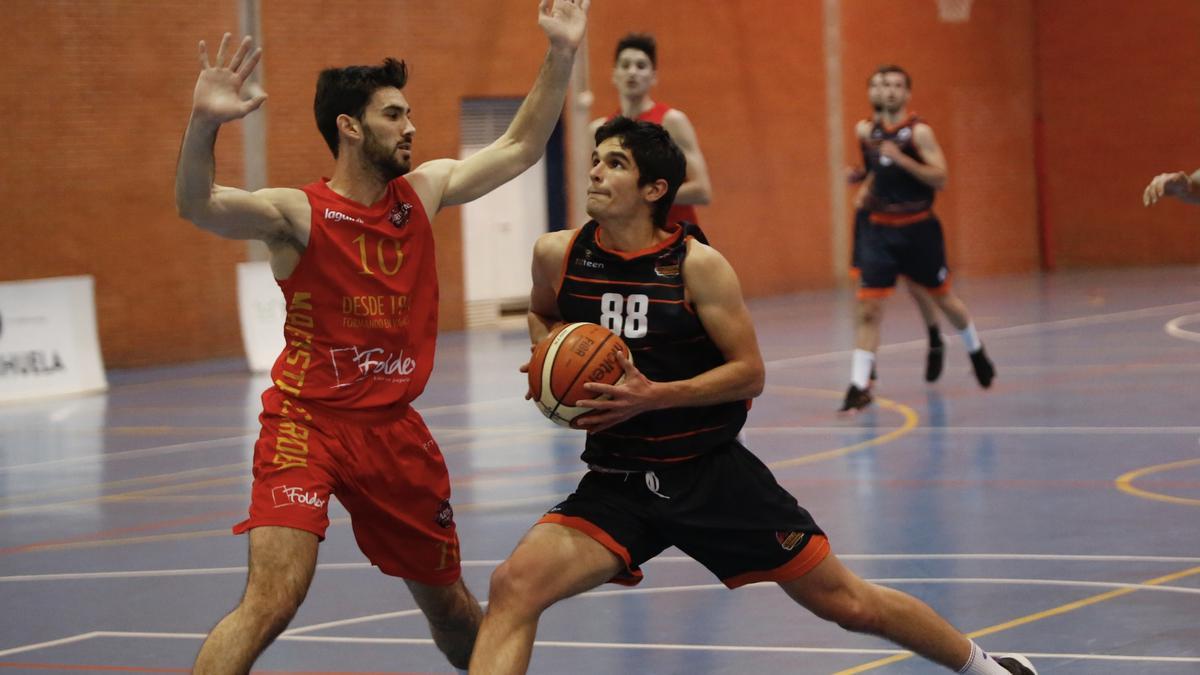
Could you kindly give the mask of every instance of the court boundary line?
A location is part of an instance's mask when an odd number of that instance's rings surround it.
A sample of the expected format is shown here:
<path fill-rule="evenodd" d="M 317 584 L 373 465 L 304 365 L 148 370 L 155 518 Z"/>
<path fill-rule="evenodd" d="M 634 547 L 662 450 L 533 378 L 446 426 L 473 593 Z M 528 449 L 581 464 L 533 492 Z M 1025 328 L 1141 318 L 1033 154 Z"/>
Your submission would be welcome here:
<path fill-rule="evenodd" d="M 1181 308 L 1199 305 L 1199 300 L 1109 313 L 1095 314 L 1043 322 L 1038 322 L 998 328 L 991 328 L 983 331 L 988 339 L 1035 333 L 1039 328 L 1053 330 L 1117 322 L 1142 318 L 1149 318 L 1166 310 L 1175 311 Z M 783 368 L 849 357 L 854 350 L 842 350 L 834 352 L 829 352 L 765 361 L 767 368 Z M 882 345 L 877 349 L 875 353 L 888 353 L 927 346 L 927 340 L 913 340 Z"/>
<path fill-rule="evenodd" d="M 897 649 L 750 645 L 728 645 L 673 643 L 636 643 L 539 640 L 534 643 L 535 647 L 648 651 L 697 651 L 747 653 L 882 655 L 900 655 L 907 653 Z M 0 651 L 0 657 L 95 639 L 111 638 L 122 639 L 175 639 L 202 640 L 208 635 L 200 633 L 178 633 L 123 631 L 93 631 L 53 641 L 27 645 Z M 1038 652 L 1023 652 L 1026 656 L 1041 659 L 1084 660 L 1118 662 L 1178 663 L 1200 663 L 1199 657 Z M 432 638 L 386 638 L 368 637 L 288 635 L 284 633 L 276 641 L 349 644 L 434 646 Z"/>
<path fill-rule="evenodd" d="M 1175 504 L 1194 506 L 1200 506 L 1200 499 L 1181 497 L 1151 491 L 1135 487 L 1133 481 L 1139 478 L 1153 474 L 1196 465 L 1200 465 L 1200 458 L 1196 458 L 1153 465 L 1134 470 L 1121 475 L 1114 481 L 1118 490 L 1139 498 Z"/>
<path fill-rule="evenodd" d="M 839 560 L 878 561 L 1022 561 L 1116 563 L 1120 562 L 1200 564 L 1200 557 L 1181 556 L 1055 554 L 993 553 L 847 553 L 838 555 Z M 211 576 L 249 572 L 246 565 L 203 568 L 165 568 L 146 570 L 120 570 L 68 573 L 54 573 L 0 576 L 0 583 L 11 583 L 148 578 L 186 576 Z M 376 569 L 370 562 L 347 562 L 343 563 L 319 563 L 316 571 L 367 571 Z M 648 566 L 669 563 L 699 563 L 687 556 L 658 556 L 642 564 Z M 503 560 L 489 560 L 467 560 L 460 563 L 463 568 L 497 567 Z"/>
<path fill-rule="evenodd" d="M 998 624 L 966 633 L 967 637 L 973 639 L 1004 631 L 1054 616 L 1066 614 L 1082 608 L 1134 593 L 1139 589 L 1122 588 L 1102 593 L 1020 617 Z M 907 651 L 903 653 L 869 662 L 855 667 L 838 671 L 833 675 L 854 675 L 914 657 L 914 652 Z M 1143 585 L 1156 586 L 1200 573 L 1200 565 L 1144 581 Z"/>
<path fill-rule="evenodd" d="M 1169 336 L 1190 341 L 1200 342 L 1200 332 L 1183 329 L 1181 326 L 1186 323 L 1191 323 L 1195 321 L 1200 321 L 1200 314 L 1190 314 L 1177 317 L 1167 322 L 1164 326 L 1164 330 Z"/>

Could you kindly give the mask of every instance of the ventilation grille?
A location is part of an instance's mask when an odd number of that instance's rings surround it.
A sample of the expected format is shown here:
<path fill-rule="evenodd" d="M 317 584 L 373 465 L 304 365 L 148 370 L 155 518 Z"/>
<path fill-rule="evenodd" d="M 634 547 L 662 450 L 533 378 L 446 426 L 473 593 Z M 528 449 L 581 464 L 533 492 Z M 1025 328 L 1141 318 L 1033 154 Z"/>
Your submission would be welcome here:
<path fill-rule="evenodd" d="M 477 148 L 487 146 L 499 138 L 509 126 L 521 104 L 522 99 L 499 98 L 489 98 L 485 99 L 463 99 L 460 114 L 460 129 L 462 147 Z"/>

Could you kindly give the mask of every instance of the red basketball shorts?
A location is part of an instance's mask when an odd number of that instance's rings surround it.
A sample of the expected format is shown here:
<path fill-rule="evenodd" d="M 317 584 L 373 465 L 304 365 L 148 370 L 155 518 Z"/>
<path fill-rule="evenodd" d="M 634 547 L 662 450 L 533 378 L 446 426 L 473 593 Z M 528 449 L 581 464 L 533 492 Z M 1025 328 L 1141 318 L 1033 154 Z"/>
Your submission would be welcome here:
<path fill-rule="evenodd" d="M 350 412 L 343 414 L 302 403 L 271 387 L 262 396 L 261 432 L 254 449 L 253 485 L 248 518 L 232 528 L 237 535 L 259 526 L 282 526 L 311 532 L 323 540 L 329 523 L 329 497 L 334 494 L 349 513 L 356 541 L 367 558 L 384 573 L 432 585 L 449 585 L 460 578 L 459 545 L 451 506 L 449 477 L 442 454 L 419 414 L 409 406 L 384 416 Z"/>

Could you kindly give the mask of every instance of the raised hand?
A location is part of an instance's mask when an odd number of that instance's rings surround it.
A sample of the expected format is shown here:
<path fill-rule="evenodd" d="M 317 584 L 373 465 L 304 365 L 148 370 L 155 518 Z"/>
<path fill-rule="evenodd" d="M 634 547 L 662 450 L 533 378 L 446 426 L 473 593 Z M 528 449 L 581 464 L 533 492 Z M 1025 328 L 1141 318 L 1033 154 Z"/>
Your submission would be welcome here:
<path fill-rule="evenodd" d="M 581 42 L 586 31 L 587 14 L 592 0 L 539 0 L 539 24 L 547 36 L 552 47 L 559 48 L 576 49 Z"/>
<path fill-rule="evenodd" d="M 1143 199 L 1144 206 L 1150 206 L 1156 203 L 1164 196 L 1180 196 L 1189 193 L 1191 185 L 1189 174 L 1182 172 L 1173 172 L 1157 175 L 1144 190 Z"/>
<path fill-rule="evenodd" d="M 242 118 L 260 107 L 267 100 L 267 95 L 261 91 L 246 98 L 242 97 L 242 87 L 261 59 L 261 48 L 251 50 L 251 36 L 245 36 L 226 64 L 226 55 L 232 35 L 224 33 L 216 57 L 216 65 L 210 64 L 207 46 L 203 39 L 199 44 L 199 59 L 201 70 L 194 92 L 193 101 L 193 115 L 219 124 Z"/>

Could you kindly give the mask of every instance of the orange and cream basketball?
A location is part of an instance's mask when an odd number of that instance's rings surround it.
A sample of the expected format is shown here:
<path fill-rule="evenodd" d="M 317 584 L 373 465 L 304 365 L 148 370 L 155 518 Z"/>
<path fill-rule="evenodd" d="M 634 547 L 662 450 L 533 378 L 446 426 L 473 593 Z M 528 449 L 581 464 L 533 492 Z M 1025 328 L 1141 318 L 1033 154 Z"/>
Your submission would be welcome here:
<path fill-rule="evenodd" d="M 623 340 L 608 329 L 596 324 L 581 322 L 560 326 L 536 346 L 529 367 L 529 385 L 533 400 L 544 415 L 559 425 L 568 426 L 573 419 L 594 409 L 575 405 L 581 399 L 603 398 L 588 391 L 583 385 L 589 382 L 616 384 L 623 380 L 624 372 L 616 357 L 619 352 L 630 358 L 630 352 Z"/>

